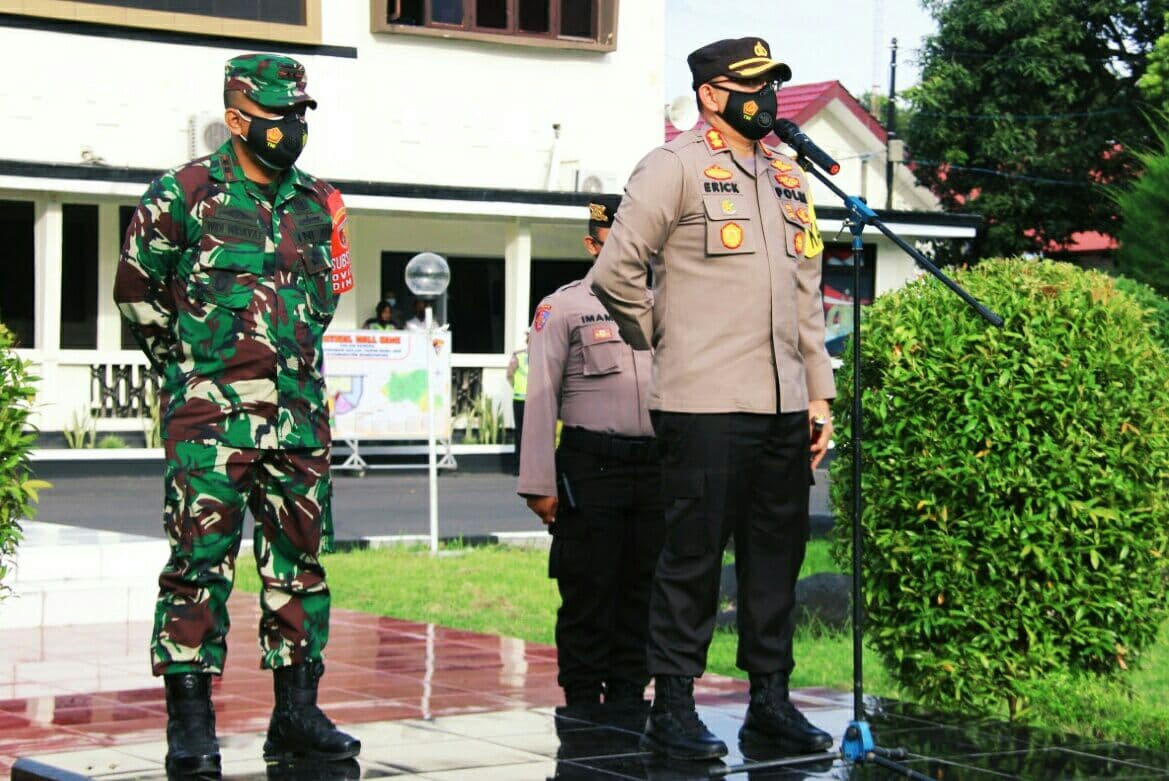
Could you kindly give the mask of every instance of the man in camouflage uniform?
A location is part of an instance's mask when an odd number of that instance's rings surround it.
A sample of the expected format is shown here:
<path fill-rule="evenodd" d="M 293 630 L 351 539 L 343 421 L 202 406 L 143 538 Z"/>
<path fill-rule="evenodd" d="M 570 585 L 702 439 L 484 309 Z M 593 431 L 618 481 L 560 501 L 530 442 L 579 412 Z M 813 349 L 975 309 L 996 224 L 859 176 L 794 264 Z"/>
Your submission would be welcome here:
<path fill-rule="evenodd" d="M 167 767 L 173 773 L 215 773 L 221 766 L 210 697 L 210 674 L 222 674 L 229 621 L 226 604 L 232 586 L 245 506 L 256 518 L 255 557 L 262 584 L 260 629 L 261 665 L 274 671 L 276 703 L 263 753 L 268 760 L 305 756 L 333 761 L 357 756 L 361 743 L 335 728 L 315 704 L 329 624 L 329 593 L 320 556 L 332 543 L 329 421 L 322 370 L 322 336 L 334 313 L 338 294 L 352 287 L 345 213 L 339 191 L 292 165 L 307 139 L 306 109 L 317 106 L 305 91 L 304 67 L 288 57 L 254 54 L 235 57 L 225 64 L 225 121 L 232 135 L 216 152 L 161 175 L 150 184 L 128 229 L 113 295 L 146 355 L 162 377 L 161 414 L 166 456 L 164 522 L 173 552 L 161 574 L 151 651 L 154 674 L 164 676 L 169 717 Z"/>

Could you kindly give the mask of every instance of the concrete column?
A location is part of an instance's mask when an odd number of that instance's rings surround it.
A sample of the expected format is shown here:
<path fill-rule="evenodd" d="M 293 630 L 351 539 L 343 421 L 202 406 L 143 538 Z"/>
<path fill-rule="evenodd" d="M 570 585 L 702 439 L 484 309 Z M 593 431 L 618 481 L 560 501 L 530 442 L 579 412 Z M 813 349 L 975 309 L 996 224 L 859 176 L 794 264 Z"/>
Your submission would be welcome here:
<path fill-rule="evenodd" d="M 60 346 L 63 222 L 61 201 L 54 193 L 35 200 L 34 254 L 35 304 L 35 348 L 43 355 L 39 368 L 40 383 L 38 389 L 37 403 L 46 411 L 39 424 L 45 428 L 60 428 L 61 424 L 58 406 L 58 375 Z"/>
<path fill-rule="evenodd" d="M 121 349 L 121 317 L 113 299 L 113 287 L 123 238 L 119 233 L 119 203 L 100 203 L 98 207 L 97 300 L 97 349 L 104 351 L 117 350 Z"/>
<path fill-rule="evenodd" d="M 523 336 L 529 324 L 529 318 L 531 274 L 531 227 L 529 223 L 517 219 L 509 225 L 506 234 L 505 257 L 505 286 L 506 292 L 504 353 L 509 353 L 523 345 Z"/>

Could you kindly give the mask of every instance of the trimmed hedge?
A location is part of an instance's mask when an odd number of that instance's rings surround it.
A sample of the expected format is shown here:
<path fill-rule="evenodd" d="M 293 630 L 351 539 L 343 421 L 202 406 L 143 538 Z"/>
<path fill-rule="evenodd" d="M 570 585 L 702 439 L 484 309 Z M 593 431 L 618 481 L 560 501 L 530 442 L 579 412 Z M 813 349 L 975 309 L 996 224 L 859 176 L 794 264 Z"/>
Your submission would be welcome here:
<path fill-rule="evenodd" d="M 991 328 L 937 282 L 925 278 L 879 298 L 867 309 L 862 336 L 864 431 L 864 587 L 868 639 L 901 684 L 922 701 L 944 706 L 986 708 L 1005 700 L 1012 719 L 1021 707 L 1024 684 L 1054 670 L 1076 669 L 1108 674 L 1130 667 L 1157 636 L 1169 590 L 1169 415 L 1169 355 L 1153 333 L 1148 309 L 1118 290 L 1113 278 L 1051 261 L 992 260 L 953 276 L 1006 321 L 1002 329 Z M 848 353 L 838 381 L 837 418 L 838 456 L 832 464 L 832 498 L 837 518 L 851 518 L 851 360 Z M 848 523 L 839 523 L 833 549 L 842 565 L 850 560 Z"/>

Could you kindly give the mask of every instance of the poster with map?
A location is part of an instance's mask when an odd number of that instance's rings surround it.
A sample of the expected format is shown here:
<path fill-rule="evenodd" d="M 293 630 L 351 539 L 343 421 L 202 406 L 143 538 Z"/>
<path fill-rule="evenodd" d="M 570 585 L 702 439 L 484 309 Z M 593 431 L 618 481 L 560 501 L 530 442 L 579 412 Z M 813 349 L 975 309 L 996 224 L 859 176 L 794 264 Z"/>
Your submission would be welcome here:
<path fill-rule="evenodd" d="M 428 436 L 427 350 L 431 350 L 436 434 L 442 440 L 448 436 L 450 425 L 451 354 L 449 331 L 435 331 L 433 342 L 428 345 L 426 333 L 421 331 L 329 331 L 324 337 L 324 366 L 333 435 L 336 440 L 391 439 L 425 440 Z"/>

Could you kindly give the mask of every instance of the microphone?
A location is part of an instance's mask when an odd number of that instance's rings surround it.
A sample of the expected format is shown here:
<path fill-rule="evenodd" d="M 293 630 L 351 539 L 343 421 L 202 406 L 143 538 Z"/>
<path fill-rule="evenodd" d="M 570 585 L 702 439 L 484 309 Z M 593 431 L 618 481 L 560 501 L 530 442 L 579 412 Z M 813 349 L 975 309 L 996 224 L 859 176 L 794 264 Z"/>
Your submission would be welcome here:
<path fill-rule="evenodd" d="M 795 123 L 788 119 L 780 119 L 776 121 L 774 131 L 779 138 L 795 150 L 799 156 L 806 157 L 832 175 L 837 174 L 841 167 L 833 158 L 817 146 Z"/>

